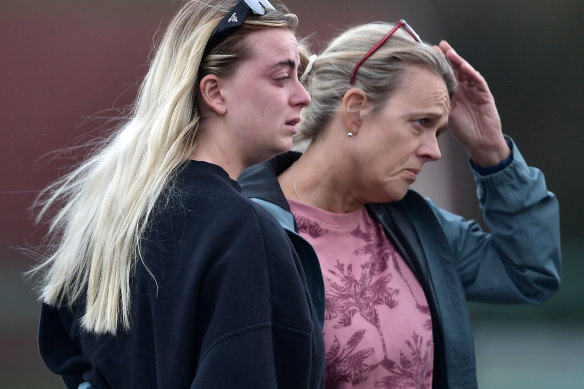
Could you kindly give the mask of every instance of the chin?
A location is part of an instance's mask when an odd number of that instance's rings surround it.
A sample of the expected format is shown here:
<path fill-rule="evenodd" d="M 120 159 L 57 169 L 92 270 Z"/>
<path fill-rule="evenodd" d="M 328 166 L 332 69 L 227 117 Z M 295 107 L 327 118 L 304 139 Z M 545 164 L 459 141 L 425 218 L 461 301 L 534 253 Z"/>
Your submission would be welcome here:
<path fill-rule="evenodd" d="M 290 150 L 290 147 L 285 147 L 273 147 L 268 150 L 266 149 L 260 150 L 253 155 L 250 166 L 258 164 L 266 161 L 276 156 L 277 155 Z"/>
<path fill-rule="evenodd" d="M 384 193 L 381 200 L 375 202 L 381 203 L 385 203 L 390 202 L 399 201 L 403 199 L 407 193 L 407 187 L 405 190 L 401 190 L 397 191 L 396 190 L 390 191 Z"/>
<path fill-rule="evenodd" d="M 293 143 L 292 138 L 287 138 L 289 139 L 286 139 L 282 142 L 274 149 L 275 153 L 275 155 L 283 153 L 291 150 L 293 145 Z"/>
<path fill-rule="evenodd" d="M 409 187 L 408 187 L 398 193 L 396 193 L 396 197 L 394 201 L 399 201 L 403 199 L 406 195 L 408 191 Z"/>

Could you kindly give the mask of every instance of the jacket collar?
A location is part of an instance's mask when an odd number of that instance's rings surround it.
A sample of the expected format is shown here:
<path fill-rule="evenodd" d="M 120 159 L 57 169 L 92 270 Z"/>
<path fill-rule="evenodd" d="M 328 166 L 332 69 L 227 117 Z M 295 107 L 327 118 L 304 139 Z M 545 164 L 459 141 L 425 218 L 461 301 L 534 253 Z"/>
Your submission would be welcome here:
<path fill-rule="evenodd" d="M 290 212 L 289 206 L 277 180 L 278 176 L 300 158 L 301 152 L 290 151 L 279 155 L 263 163 L 250 167 L 240 174 L 238 181 L 242 189 L 242 193 L 245 197 L 261 199 L 274 204 Z"/>

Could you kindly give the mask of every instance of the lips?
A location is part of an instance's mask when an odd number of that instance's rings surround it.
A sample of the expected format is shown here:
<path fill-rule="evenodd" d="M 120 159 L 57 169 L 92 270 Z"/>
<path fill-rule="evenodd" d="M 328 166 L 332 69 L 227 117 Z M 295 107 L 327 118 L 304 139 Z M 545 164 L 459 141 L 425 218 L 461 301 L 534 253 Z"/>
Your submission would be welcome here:
<path fill-rule="evenodd" d="M 410 174 L 413 181 L 415 181 L 416 180 L 418 175 L 420 171 L 420 169 L 406 169 L 404 170 Z"/>
<path fill-rule="evenodd" d="M 300 118 L 296 118 L 292 119 L 286 122 L 287 126 L 288 125 L 296 126 L 300 121 Z"/>
<path fill-rule="evenodd" d="M 290 130 L 293 135 L 297 134 L 298 132 L 296 125 L 300 122 L 300 118 L 294 118 L 285 122 L 286 125 Z"/>

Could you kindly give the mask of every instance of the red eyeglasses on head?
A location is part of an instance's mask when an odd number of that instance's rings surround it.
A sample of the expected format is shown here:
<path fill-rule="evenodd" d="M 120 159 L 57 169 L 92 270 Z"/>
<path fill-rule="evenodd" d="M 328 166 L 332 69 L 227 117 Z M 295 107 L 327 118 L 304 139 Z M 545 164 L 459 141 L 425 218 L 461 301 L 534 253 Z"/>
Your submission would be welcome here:
<path fill-rule="evenodd" d="M 403 18 L 378 42 L 378 43 L 365 54 L 361 60 L 357 63 L 352 72 L 350 80 L 350 85 L 354 85 L 355 78 L 357 71 L 362 64 L 374 53 L 397 31 L 401 26 L 412 36 L 414 40 L 421 43 L 422 42 L 419 36 L 407 23 Z"/>

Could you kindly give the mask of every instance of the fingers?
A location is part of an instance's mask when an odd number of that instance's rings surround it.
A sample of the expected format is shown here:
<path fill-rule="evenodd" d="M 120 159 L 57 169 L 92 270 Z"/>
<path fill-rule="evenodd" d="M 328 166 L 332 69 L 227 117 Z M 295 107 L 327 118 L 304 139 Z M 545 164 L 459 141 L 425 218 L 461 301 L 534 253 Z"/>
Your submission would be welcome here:
<path fill-rule="evenodd" d="M 469 63 L 465 61 L 460 65 L 459 81 L 463 82 L 469 87 L 474 87 L 478 84 L 483 82 L 482 77 L 479 72 L 474 69 Z"/>
<path fill-rule="evenodd" d="M 439 47 L 441 50 L 449 59 L 453 64 L 454 65 L 459 66 L 464 62 L 465 62 L 452 47 L 447 41 L 443 40 L 439 42 Z"/>
<path fill-rule="evenodd" d="M 486 87 L 486 82 L 479 72 L 475 69 L 455 51 L 447 41 L 443 40 L 439 43 L 438 48 L 441 50 L 451 63 L 456 74 L 458 81 L 470 88 L 472 88 L 478 85 L 482 87 Z"/>
<path fill-rule="evenodd" d="M 433 45 L 433 48 L 439 52 L 439 53 L 444 54 L 444 53 L 441 48 L 437 45 Z"/>

